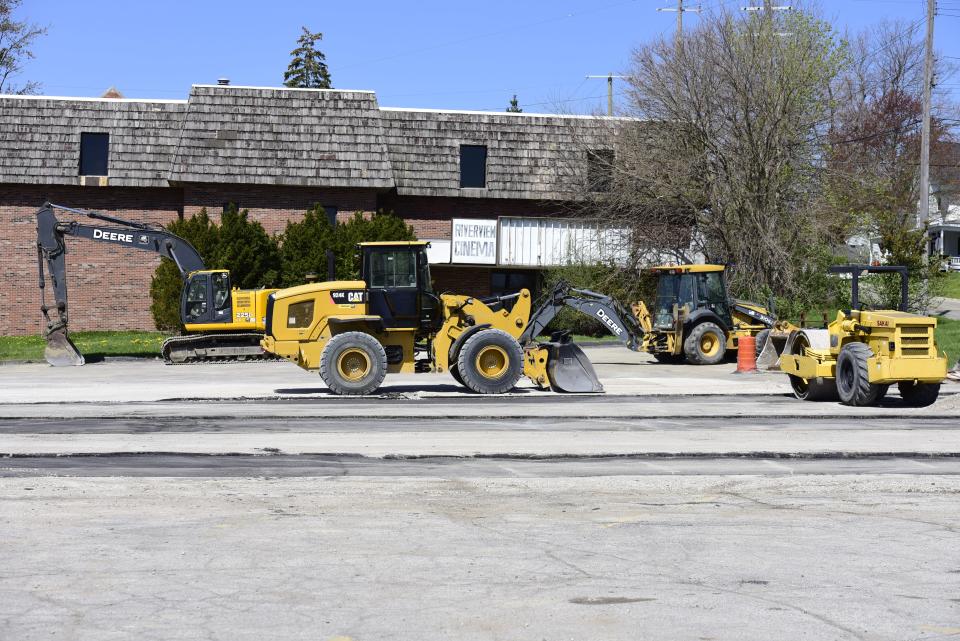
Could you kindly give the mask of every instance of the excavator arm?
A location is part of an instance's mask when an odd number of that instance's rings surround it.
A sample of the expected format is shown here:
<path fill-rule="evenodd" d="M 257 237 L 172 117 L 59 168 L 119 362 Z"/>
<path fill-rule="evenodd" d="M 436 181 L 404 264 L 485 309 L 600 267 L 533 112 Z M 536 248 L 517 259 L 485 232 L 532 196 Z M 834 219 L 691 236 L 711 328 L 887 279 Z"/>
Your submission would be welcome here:
<path fill-rule="evenodd" d="M 625 309 L 620 303 L 611 297 L 588 290 L 572 288 L 566 281 L 559 281 L 543 302 L 531 316 L 527 328 L 518 340 L 522 344 L 530 342 L 540 335 L 555 317 L 564 307 L 568 307 L 597 320 L 613 335 L 620 339 L 630 350 L 637 351 L 641 348 L 644 331 L 636 317 Z"/>
<path fill-rule="evenodd" d="M 82 210 L 46 203 L 37 213 L 37 240 L 39 285 L 41 293 L 41 311 L 46 322 L 44 336 L 46 340 L 45 359 L 53 366 L 84 365 L 83 357 L 69 338 L 67 328 L 68 320 L 65 236 L 74 236 L 158 254 L 174 261 L 183 276 L 195 271 L 205 269 L 204 262 L 196 249 L 185 240 L 163 229 L 128 221 L 91 211 Z M 58 221 L 54 210 L 66 211 L 94 220 L 100 220 L 117 226 L 105 226 L 80 222 L 76 220 Z M 54 305 L 46 305 L 45 290 L 48 278 L 54 294 Z"/>
<path fill-rule="evenodd" d="M 579 346 L 572 342 L 568 334 L 554 336 L 548 342 L 537 342 L 536 339 L 563 308 L 568 307 L 600 321 L 609 332 L 618 338 L 631 350 L 637 351 L 641 348 L 644 331 L 636 317 L 611 297 L 588 290 L 574 288 L 562 280 L 555 285 L 544 301 L 530 317 L 527 327 L 518 340 L 524 348 L 524 372 L 539 387 L 555 391 L 581 393 L 602 392 L 603 388 L 588 358 Z"/>

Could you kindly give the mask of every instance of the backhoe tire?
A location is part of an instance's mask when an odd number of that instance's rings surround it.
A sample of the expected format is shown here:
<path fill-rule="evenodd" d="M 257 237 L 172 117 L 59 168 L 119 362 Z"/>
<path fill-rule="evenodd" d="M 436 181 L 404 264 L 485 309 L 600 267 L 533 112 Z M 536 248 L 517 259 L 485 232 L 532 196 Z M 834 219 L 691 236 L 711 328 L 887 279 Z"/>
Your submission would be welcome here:
<path fill-rule="evenodd" d="M 375 392 L 383 382 L 387 368 L 387 357 L 382 344 L 370 334 L 355 331 L 334 335 L 322 351 L 320 362 L 320 376 L 332 393 L 340 395 L 367 395 Z"/>
<path fill-rule="evenodd" d="M 478 394 L 502 394 L 513 389 L 523 372 L 523 353 L 518 341 L 504 331 L 495 329 L 484 329 L 469 337 L 460 349 L 457 358 L 456 368 L 464 386 Z"/>
<path fill-rule="evenodd" d="M 840 351 L 836 366 L 836 384 L 838 394 L 842 403 L 852 406 L 867 406 L 875 404 L 885 390 L 884 386 L 879 384 L 871 384 L 868 379 L 868 359 L 873 357 L 873 351 L 864 343 L 855 342 L 845 345 Z"/>
<path fill-rule="evenodd" d="M 769 339 L 771 331 L 770 329 L 764 329 L 757 333 L 755 337 L 755 354 L 758 360 Z"/>
<path fill-rule="evenodd" d="M 802 400 L 818 402 L 837 401 L 838 397 L 837 388 L 834 379 L 823 379 L 819 382 L 815 379 L 806 381 L 802 378 L 794 375 L 789 375 L 790 382 L 796 398 Z"/>
<path fill-rule="evenodd" d="M 726 354 L 726 336 L 724 332 L 717 324 L 710 322 L 704 322 L 695 326 L 690 332 L 684 342 L 684 352 L 689 363 L 700 365 L 710 365 L 722 362 Z"/>
<path fill-rule="evenodd" d="M 912 407 L 925 407 L 931 405 L 937 400 L 940 389 L 940 383 L 927 384 L 908 382 L 898 382 L 898 386 L 901 396 L 905 404 Z"/>
<path fill-rule="evenodd" d="M 661 352 L 652 354 L 654 358 L 658 363 L 665 364 L 682 364 L 687 358 L 682 354 L 679 355 Z"/>

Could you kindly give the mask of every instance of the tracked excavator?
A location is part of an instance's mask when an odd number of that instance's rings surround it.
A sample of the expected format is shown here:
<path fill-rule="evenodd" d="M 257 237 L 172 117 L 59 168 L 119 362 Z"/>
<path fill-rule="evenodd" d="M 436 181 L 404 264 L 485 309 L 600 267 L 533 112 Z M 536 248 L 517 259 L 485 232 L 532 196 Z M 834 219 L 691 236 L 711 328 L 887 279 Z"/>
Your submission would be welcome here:
<path fill-rule="evenodd" d="M 481 298 L 433 291 L 425 242 L 360 243 L 362 263 L 361 280 L 313 283 L 272 292 L 267 303 L 264 349 L 320 376 L 334 394 L 364 395 L 376 392 L 387 373 L 449 372 L 458 383 L 479 394 L 501 394 L 512 390 L 523 374 L 541 388 L 561 392 L 599 392 L 604 391 L 586 354 L 563 333 L 554 334 L 550 341 L 538 342 L 536 338 L 564 306 L 599 319 L 608 330 L 634 351 L 641 345 L 642 329 L 636 319 L 614 300 L 601 294 L 559 283 L 531 315 L 531 293 L 525 289 L 509 295 Z"/>
<path fill-rule="evenodd" d="M 85 364 L 84 358 L 69 337 L 66 260 L 67 248 L 65 238 L 71 236 L 158 254 L 173 260 L 184 279 L 180 306 L 181 320 L 188 334 L 167 339 L 160 350 L 167 363 L 182 363 L 198 361 L 242 360 L 271 358 L 261 347 L 267 298 L 274 289 L 243 290 L 232 288 L 229 270 L 207 270 L 199 253 L 189 242 L 162 228 L 125 220 L 96 212 L 46 203 L 37 213 L 37 245 L 41 310 L 45 320 L 45 360 L 53 366 L 76 366 Z M 71 219 L 57 220 L 56 211 L 68 212 L 92 221 L 102 221 L 110 225 Z M 53 290 L 54 305 L 46 305 L 45 292 L 47 278 Z"/>

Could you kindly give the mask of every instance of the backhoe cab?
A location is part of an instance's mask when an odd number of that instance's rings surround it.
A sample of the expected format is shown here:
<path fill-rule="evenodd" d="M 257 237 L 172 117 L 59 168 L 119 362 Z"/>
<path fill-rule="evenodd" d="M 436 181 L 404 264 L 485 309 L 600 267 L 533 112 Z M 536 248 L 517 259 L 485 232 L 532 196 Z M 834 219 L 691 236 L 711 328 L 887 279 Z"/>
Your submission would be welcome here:
<path fill-rule="evenodd" d="M 642 301 L 634 305 L 634 312 L 645 333 L 641 349 L 652 354 L 658 361 L 668 363 L 716 364 L 722 361 L 730 350 L 738 349 L 739 339 L 745 336 L 756 336 L 758 354 L 771 335 L 785 340 L 787 334 L 768 309 L 754 303 L 731 299 L 727 290 L 724 265 L 692 265 L 660 266 L 650 269 L 657 276 L 657 285 L 655 309 L 652 315 Z"/>
<path fill-rule="evenodd" d="M 824 329 L 803 329 L 792 332 L 780 361 L 780 369 L 788 375 L 796 397 L 802 400 L 839 400 L 847 405 L 862 406 L 877 404 L 885 395 L 890 385 L 897 384 L 903 401 L 910 406 L 925 406 L 936 402 L 941 383 L 947 376 L 947 359 L 938 352 L 935 342 L 936 318 L 908 313 L 908 270 L 904 266 L 842 265 L 829 268 L 829 273 L 850 274 L 852 290 L 851 309 L 838 311 L 836 319 Z M 863 310 L 859 300 L 859 278 L 864 273 L 897 273 L 901 280 L 901 301 L 899 310 Z"/>
<path fill-rule="evenodd" d="M 269 297 L 263 348 L 309 370 L 317 370 L 331 391 L 338 394 L 371 394 L 378 389 L 387 373 L 449 372 L 457 382 L 477 393 L 498 394 L 511 390 L 524 373 L 540 388 L 571 392 L 603 391 L 590 363 L 580 348 L 562 336 L 551 342 L 537 343 L 534 336 L 555 316 L 557 306 L 569 305 L 585 313 L 611 319 L 607 327 L 626 342 L 634 335 L 621 316 L 611 300 L 601 295 L 572 289 L 564 285 L 554 290 L 544 305 L 531 315 L 532 296 L 526 288 L 514 294 L 483 299 L 433 291 L 425 242 L 361 243 L 362 280 L 314 283 L 277 291 Z"/>

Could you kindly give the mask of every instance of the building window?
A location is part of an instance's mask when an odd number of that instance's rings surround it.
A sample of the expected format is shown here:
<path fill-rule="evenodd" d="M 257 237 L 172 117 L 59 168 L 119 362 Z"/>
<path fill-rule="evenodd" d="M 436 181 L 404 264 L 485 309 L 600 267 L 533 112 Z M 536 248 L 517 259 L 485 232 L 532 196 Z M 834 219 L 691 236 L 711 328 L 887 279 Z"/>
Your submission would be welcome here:
<path fill-rule="evenodd" d="M 486 176 L 486 169 L 487 147 L 484 145 L 460 145 L 460 188 L 485 188 Z"/>
<path fill-rule="evenodd" d="M 222 204 L 222 212 L 225 213 L 230 212 L 228 211 L 240 212 L 239 205 L 236 201 L 224 201 Z"/>
<path fill-rule="evenodd" d="M 338 207 L 330 205 L 324 205 L 323 208 L 327 217 L 327 219 L 331 226 L 336 226 L 337 222 Z"/>
<path fill-rule="evenodd" d="M 599 150 L 592 150 L 587 152 L 587 171 L 588 189 L 592 192 L 608 192 L 611 188 L 615 158 L 615 151 L 607 149 L 601 149 Z"/>
<path fill-rule="evenodd" d="M 109 141 L 109 133 L 92 133 L 82 132 L 80 143 L 80 158 L 79 175 L 90 176 L 108 176 Z"/>

